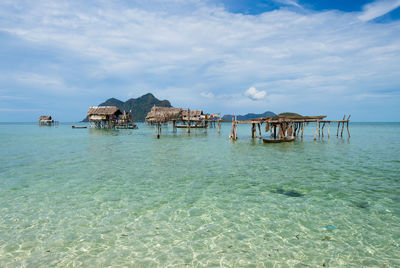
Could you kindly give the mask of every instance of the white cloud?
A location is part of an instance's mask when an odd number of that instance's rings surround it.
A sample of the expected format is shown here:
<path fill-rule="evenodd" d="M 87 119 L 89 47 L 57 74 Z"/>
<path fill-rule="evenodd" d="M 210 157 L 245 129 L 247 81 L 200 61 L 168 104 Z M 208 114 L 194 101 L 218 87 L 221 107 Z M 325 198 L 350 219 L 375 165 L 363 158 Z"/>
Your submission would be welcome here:
<path fill-rule="evenodd" d="M 205 98 L 211 99 L 214 98 L 214 94 L 211 92 L 201 92 L 201 94 L 200 95 Z"/>
<path fill-rule="evenodd" d="M 254 87 L 250 87 L 249 89 L 244 92 L 245 96 L 246 96 L 253 100 L 259 100 L 263 99 L 266 95 L 266 91 L 259 91 Z"/>
<path fill-rule="evenodd" d="M 381 94 L 380 90 L 400 88 L 399 66 L 400 58 L 400 21 L 378 24 L 365 21 L 391 10 L 397 5 L 398 1 L 379 1 L 366 6 L 363 14 L 332 11 L 295 12 L 296 10 L 281 9 L 256 15 L 233 14 L 202 1 L 193 0 L 187 5 L 184 0 L 168 1 L 161 0 L 153 1 L 129 1 L 120 6 L 121 1 L 106 1 L 92 2 L 72 0 L 67 2 L 57 1 L 0 1 L 0 30 L 2 34 L 2 46 L 19 57 L 0 66 L 0 88 L 13 86 L 22 92 L 20 96 L 35 97 L 32 87 L 56 94 L 68 91 L 84 96 L 92 104 L 94 97 L 101 100 L 116 96 L 136 97 L 142 93 L 153 92 L 157 97 L 170 100 L 173 105 L 187 107 L 195 106 L 204 110 L 213 109 L 219 112 L 231 112 L 235 109 L 258 112 L 252 109 L 269 109 L 275 111 L 282 109 L 281 102 L 290 103 L 292 112 L 307 109 L 312 102 L 322 106 L 331 103 L 340 103 L 343 98 L 355 99 L 362 94 Z M 254 86 L 254 93 L 248 92 L 248 98 L 243 98 L 243 90 L 250 85 Z M 17 44 L 25 48 L 22 58 L 20 51 L 13 49 Z M 299 2 L 288 0 L 278 0 L 295 6 Z M 265 93 L 255 88 L 268 88 L 268 99 Z M 11 96 L 10 89 L 1 95 Z M 169 7 L 182 4 L 182 9 Z"/>
<path fill-rule="evenodd" d="M 384 15 L 399 7 L 400 5 L 400 0 L 375 0 L 377 1 L 371 3 L 364 6 L 362 14 L 358 17 L 360 20 L 365 21 L 369 21 Z"/>

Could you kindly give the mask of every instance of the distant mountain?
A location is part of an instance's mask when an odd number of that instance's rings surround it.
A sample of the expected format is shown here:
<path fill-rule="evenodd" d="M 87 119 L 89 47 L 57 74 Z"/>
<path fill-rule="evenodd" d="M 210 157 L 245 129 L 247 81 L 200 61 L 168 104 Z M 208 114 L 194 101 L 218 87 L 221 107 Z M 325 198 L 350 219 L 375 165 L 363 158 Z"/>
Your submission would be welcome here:
<path fill-rule="evenodd" d="M 132 113 L 133 120 L 137 122 L 141 122 L 145 121 L 145 118 L 147 114 L 151 109 L 154 105 L 162 107 L 172 107 L 170 102 L 167 100 L 160 100 L 155 97 L 152 93 L 148 93 L 136 99 L 132 98 L 124 102 L 115 98 L 111 98 L 100 104 L 97 106 L 117 106 L 122 112 L 125 111 L 128 113 Z M 82 121 L 87 122 L 87 117 Z"/>
<path fill-rule="evenodd" d="M 260 114 L 249 113 L 245 115 L 237 115 L 237 120 L 247 120 L 262 117 L 272 117 L 276 116 L 276 114 L 270 111 L 267 111 L 267 112 Z M 232 121 L 232 119 L 233 115 L 225 115 L 221 118 L 228 121 Z"/>

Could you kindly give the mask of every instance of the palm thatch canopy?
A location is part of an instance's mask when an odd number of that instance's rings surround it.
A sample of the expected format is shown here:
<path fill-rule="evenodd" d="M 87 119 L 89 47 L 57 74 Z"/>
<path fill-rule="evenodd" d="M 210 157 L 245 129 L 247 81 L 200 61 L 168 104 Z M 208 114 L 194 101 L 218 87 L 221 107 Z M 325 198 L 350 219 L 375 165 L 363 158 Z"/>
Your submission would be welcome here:
<path fill-rule="evenodd" d="M 169 121 L 174 119 L 178 119 L 180 118 L 182 113 L 182 109 L 180 108 L 166 107 L 161 107 L 153 106 L 150 112 L 147 114 L 146 119 L 147 122 L 161 122 L 161 123 Z"/>
<path fill-rule="evenodd" d="M 102 116 L 113 115 L 117 115 L 115 116 L 122 114 L 118 107 L 114 106 L 101 106 L 97 107 L 91 106 L 93 107 L 90 107 L 87 113 L 88 118 L 89 117 L 93 115 Z"/>
<path fill-rule="evenodd" d="M 52 117 L 51 116 L 43 115 L 39 117 L 39 121 L 45 121 L 52 120 Z"/>

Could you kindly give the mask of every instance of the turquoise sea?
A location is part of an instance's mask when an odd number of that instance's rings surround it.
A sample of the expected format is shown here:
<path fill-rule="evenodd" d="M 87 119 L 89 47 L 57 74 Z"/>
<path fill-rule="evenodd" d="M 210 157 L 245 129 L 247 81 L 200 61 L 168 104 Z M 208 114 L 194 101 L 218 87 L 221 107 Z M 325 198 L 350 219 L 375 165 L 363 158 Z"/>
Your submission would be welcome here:
<path fill-rule="evenodd" d="M 264 144 L 258 139 L 251 139 L 251 125 L 239 125 L 237 143 L 228 139 L 230 124 L 223 124 L 221 135 L 217 134 L 217 129 L 195 130 L 189 135 L 183 129 L 172 134 L 172 129 L 164 127 L 161 139 L 156 139 L 156 129 L 140 123 L 138 130 L 71 129 L 71 124 L 63 123 L 54 127 L 40 127 L 33 123 L 1 123 L 0 131 L 0 267 L 325 267 L 400 267 L 400 123 L 350 123 L 351 138 L 336 138 L 336 127 L 331 127 L 331 136 L 313 140 L 315 127 L 311 125 L 306 128 L 304 139 L 292 143 L 278 144 Z"/>

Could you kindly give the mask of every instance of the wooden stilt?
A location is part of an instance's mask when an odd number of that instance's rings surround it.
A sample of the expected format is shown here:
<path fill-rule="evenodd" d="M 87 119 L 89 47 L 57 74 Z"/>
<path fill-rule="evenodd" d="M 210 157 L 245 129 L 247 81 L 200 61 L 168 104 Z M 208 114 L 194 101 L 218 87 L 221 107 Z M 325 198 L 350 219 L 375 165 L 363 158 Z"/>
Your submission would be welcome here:
<path fill-rule="evenodd" d="M 261 139 L 262 138 L 261 127 L 260 123 L 256 124 L 258 125 L 259 135 L 259 139 Z"/>
<path fill-rule="evenodd" d="M 324 131 L 325 123 L 323 123 L 321 133 L 322 131 L 322 137 L 324 137 Z"/>
<path fill-rule="evenodd" d="M 350 114 L 347 119 L 347 122 L 346 123 L 348 136 L 350 139 L 349 125 L 349 120 L 351 116 Z"/>
<path fill-rule="evenodd" d="M 274 125 L 273 130 L 273 136 L 276 140 L 277 135 L 276 130 L 276 127 L 278 126 Z"/>
<path fill-rule="evenodd" d="M 321 135 L 321 127 L 320 123 L 321 125 L 320 121 L 318 124 L 318 137 L 322 136 Z"/>
<path fill-rule="evenodd" d="M 317 135 L 319 127 L 319 120 L 317 120 L 316 123 L 316 129 L 314 137 L 314 141 L 315 140 L 317 139 Z"/>
<path fill-rule="evenodd" d="M 303 137 L 304 130 L 305 124 L 305 122 L 302 123 L 301 137 L 302 139 Z"/>
<path fill-rule="evenodd" d="M 342 137 L 343 137 L 344 123 L 343 121 L 342 123 L 341 136 Z M 345 120 L 345 116 L 344 115 L 343 120 Z"/>
<path fill-rule="evenodd" d="M 254 123 L 252 123 L 252 129 L 251 130 L 252 134 L 252 138 L 256 138 L 256 124 Z"/>
<path fill-rule="evenodd" d="M 221 124 L 220 120 L 218 120 L 218 134 L 220 134 Z"/>
<path fill-rule="evenodd" d="M 330 132 L 329 134 L 330 126 L 330 122 L 328 122 L 328 128 L 327 133 L 329 139 L 330 136 Z"/>
<path fill-rule="evenodd" d="M 234 139 L 237 140 L 237 118 L 235 115 L 235 132 Z"/>
<path fill-rule="evenodd" d="M 234 135 L 233 137 L 234 125 L 234 117 L 232 117 L 232 123 L 230 135 L 230 137 L 229 135 L 230 139 L 233 139 Z"/>

